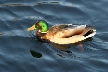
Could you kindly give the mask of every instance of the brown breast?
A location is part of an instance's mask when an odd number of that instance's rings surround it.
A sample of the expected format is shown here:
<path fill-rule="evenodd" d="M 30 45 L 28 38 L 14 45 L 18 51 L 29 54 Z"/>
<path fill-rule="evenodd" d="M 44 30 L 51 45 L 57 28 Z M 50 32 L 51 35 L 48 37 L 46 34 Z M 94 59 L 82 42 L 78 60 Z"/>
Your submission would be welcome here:
<path fill-rule="evenodd" d="M 38 31 L 37 34 L 41 39 L 46 39 L 46 33 L 42 33 Z"/>

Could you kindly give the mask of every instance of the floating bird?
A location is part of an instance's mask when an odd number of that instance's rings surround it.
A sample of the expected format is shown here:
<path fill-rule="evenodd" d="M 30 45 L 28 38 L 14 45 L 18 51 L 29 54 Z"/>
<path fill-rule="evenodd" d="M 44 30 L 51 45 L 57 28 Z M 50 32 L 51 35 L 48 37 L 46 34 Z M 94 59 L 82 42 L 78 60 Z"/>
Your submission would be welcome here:
<path fill-rule="evenodd" d="M 46 21 L 42 20 L 38 20 L 34 25 L 27 29 L 28 31 L 32 31 L 37 29 L 37 32 L 36 33 L 39 38 L 43 40 L 46 40 L 52 43 L 59 44 L 72 44 L 80 42 L 85 40 L 95 35 L 96 33 L 96 29 L 95 28 L 91 26 L 81 25 L 66 24 L 57 24 L 49 28 L 48 23 Z"/>

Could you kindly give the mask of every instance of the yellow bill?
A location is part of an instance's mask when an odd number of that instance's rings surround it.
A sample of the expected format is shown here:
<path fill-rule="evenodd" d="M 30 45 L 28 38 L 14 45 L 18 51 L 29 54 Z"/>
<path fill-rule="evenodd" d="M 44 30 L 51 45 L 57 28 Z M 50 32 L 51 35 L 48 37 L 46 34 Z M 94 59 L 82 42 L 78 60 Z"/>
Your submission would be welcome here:
<path fill-rule="evenodd" d="M 27 29 L 27 31 L 31 31 L 36 29 L 35 25 L 31 26 L 31 27 Z"/>

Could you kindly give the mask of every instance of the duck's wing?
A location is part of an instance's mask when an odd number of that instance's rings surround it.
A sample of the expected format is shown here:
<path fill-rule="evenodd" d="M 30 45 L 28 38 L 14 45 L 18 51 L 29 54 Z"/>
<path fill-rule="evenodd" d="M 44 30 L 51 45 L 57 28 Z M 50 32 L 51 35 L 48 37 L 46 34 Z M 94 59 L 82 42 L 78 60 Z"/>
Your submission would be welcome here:
<path fill-rule="evenodd" d="M 64 25 L 61 25 L 57 26 L 58 28 L 57 27 L 55 31 L 55 28 L 53 29 L 55 32 L 53 36 L 55 37 L 64 38 L 70 37 L 74 35 L 78 35 L 82 33 L 86 27 L 86 25 L 77 25 L 68 24 Z M 51 32 L 53 32 L 52 30 Z"/>
<path fill-rule="evenodd" d="M 73 26 L 75 27 L 71 26 L 69 28 L 68 27 L 66 31 L 65 29 L 61 32 L 63 33 L 62 38 L 64 38 L 71 37 L 75 35 L 79 35 L 85 30 L 86 26 L 87 25 L 75 25 Z M 58 34 L 59 34 L 59 33 L 58 32 Z"/>
<path fill-rule="evenodd" d="M 57 44 L 72 44 L 72 43 L 76 43 L 84 40 L 95 35 L 96 34 L 96 30 L 93 27 L 86 27 L 86 28 L 84 28 L 81 26 L 81 29 L 80 29 L 80 27 L 79 28 L 77 27 L 74 30 L 73 32 L 75 31 L 76 33 L 78 33 L 80 30 L 83 30 L 80 34 L 75 34 L 75 35 L 70 36 L 66 38 L 66 37 L 56 37 L 56 36 L 51 37 L 50 40 L 51 42 L 57 43 Z M 79 31 L 77 32 L 77 31 Z M 83 30 L 84 29 L 84 30 Z"/>

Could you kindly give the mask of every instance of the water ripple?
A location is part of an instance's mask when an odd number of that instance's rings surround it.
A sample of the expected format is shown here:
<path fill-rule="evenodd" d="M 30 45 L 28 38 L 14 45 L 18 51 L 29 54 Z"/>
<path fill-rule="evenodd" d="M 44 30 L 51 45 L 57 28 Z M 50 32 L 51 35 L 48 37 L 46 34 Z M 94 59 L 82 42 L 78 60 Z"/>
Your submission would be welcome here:
<path fill-rule="evenodd" d="M 106 0 L 100 0 L 96 1 L 90 0 L 91 1 L 79 0 L 66 0 L 52 1 L 48 0 L 44 1 L 40 0 L 17 0 L 19 1 L 13 0 L 1 0 L 0 3 L 0 58 L 0 72 L 50 72 L 67 72 L 107 72 L 108 62 L 107 60 L 108 56 L 108 41 L 107 37 L 108 33 L 108 24 L 107 26 L 108 20 L 108 12 L 107 5 L 108 1 Z M 84 52 L 80 52 L 80 47 L 78 46 L 72 46 L 68 49 L 67 53 L 66 51 L 64 52 L 56 48 L 51 44 L 46 43 L 42 43 L 32 39 L 30 36 L 30 34 L 26 29 L 34 24 L 38 19 L 42 19 L 45 20 L 49 23 L 49 27 L 50 26 L 57 24 L 85 24 L 96 27 L 97 32 L 98 33 L 94 36 L 92 41 L 87 42 L 83 43 L 84 47 Z M 41 56 L 37 58 L 37 57 L 37 54 Z M 34 53 L 35 56 L 36 54 L 35 58 L 32 53 Z"/>

